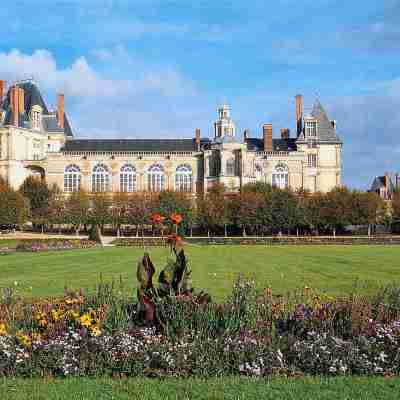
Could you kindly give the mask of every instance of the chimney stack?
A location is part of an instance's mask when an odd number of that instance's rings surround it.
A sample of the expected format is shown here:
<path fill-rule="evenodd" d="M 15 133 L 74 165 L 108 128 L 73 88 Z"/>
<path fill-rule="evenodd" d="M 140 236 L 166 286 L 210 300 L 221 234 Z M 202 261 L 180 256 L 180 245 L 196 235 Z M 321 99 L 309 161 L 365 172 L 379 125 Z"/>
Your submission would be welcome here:
<path fill-rule="evenodd" d="M 337 123 L 337 121 L 336 120 L 332 120 L 330 121 L 331 123 L 332 128 L 336 131 Z"/>
<path fill-rule="evenodd" d="M 65 118 L 64 113 L 64 94 L 59 94 L 58 97 L 58 105 L 57 114 L 58 124 L 61 129 L 64 129 L 64 122 Z"/>
<path fill-rule="evenodd" d="M 302 130 L 302 112 L 303 114 L 302 107 L 302 95 L 297 95 L 295 96 L 296 104 L 296 122 L 297 136 L 299 136 L 301 134 Z"/>
<path fill-rule="evenodd" d="M 19 113 L 24 113 L 25 111 L 25 104 L 24 89 L 20 87 L 18 87 L 19 104 L 18 108 Z"/>
<path fill-rule="evenodd" d="M 17 85 L 14 85 L 11 89 L 11 93 L 10 95 L 11 99 L 12 119 L 12 125 L 17 126 L 19 125 L 19 109 L 18 111 L 19 105 L 19 89 Z"/>
<path fill-rule="evenodd" d="M 389 185 L 390 177 L 388 172 L 385 172 L 384 182 L 385 186 L 386 189 L 389 190 Z"/>
<path fill-rule="evenodd" d="M 267 123 L 263 125 L 263 135 L 264 151 L 268 152 L 272 152 L 273 150 L 272 128 L 272 124 L 271 123 Z"/>
<path fill-rule="evenodd" d="M 247 139 L 250 138 L 250 131 L 249 129 L 245 129 L 243 132 L 243 140 L 245 143 Z"/>
<path fill-rule="evenodd" d="M 195 136 L 196 150 L 199 151 L 200 151 L 201 136 L 201 132 L 199 128 L 196 128 L 195 132 Z"/>
<path fill-rule="evenodd" d="M 2 80 L 0 80 L 0 105 L 1 105 L 5 95 L 6 91 L 6 81 Z"/>
<path fill-rule="evenodd" d="M 289 139 L 290 137 L 290 129 L 286 128 L 282 128 L 280 129 L 281 133 L 281 139 Z"/>

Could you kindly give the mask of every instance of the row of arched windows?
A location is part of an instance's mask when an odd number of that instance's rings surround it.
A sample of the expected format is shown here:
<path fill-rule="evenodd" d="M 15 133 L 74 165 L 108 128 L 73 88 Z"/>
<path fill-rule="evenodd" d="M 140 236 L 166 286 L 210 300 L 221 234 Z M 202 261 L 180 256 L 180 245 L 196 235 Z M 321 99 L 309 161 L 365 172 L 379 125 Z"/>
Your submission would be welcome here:
<path fill-rule="evenodd" d="M 110 172 L 107 166 L 100 163 L 95 166 L 92 171 L 91 182 L 91 186 L 92 192 L 106 192 L 111 190 L 111 179 Z M 157 192 L 165 190 L 165 172 L 162 164 L 153 164 L 147 171 L 147 191 Z M 192 168 L 187 164 L 181 164 L 176 168 L 175 175 L 175 190 L 182 192 L 192 192 L 193 186 L 193 177 Z M 120 192 L 133 192 L 137 191 L 137 175 L 136 168 L 130 164 L 126 164 L 121 167 L 119 175 Z M 76 165 L 72 164 L 65 167 L 64 178 L 64 192 L 73 192 L 79 190 L 81 183 L 81 169 Z"/>

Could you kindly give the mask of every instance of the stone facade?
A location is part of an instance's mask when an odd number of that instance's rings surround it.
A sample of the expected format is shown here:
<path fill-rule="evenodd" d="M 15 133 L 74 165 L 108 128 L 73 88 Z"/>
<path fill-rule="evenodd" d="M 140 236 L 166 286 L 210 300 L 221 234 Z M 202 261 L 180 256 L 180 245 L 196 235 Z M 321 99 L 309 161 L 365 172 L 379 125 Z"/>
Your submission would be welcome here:
<path fill-rule="evenodd" d="M 56 184 L 67 193 L 82 187 L 88 192 L 99 191 L 113 192 L 120 191 L 148 191 L 173 190 L 189 192 L 195 194 L 205 192 L 216 183 L 224 184 L 227 191 L 234 192 L 247 183 L 261 181 L 283 188 L 303 189 L 326 192 L 341 184 L 342 165 L 341 160 L 342 143 L 336 132 L 336 122 L 329 120 L 324 109 L 318 99 L 314 103 L 311 113 L 303 116 L 301 96 L 296 96 L 296 133 L 292 138 L 288 129 L 281 129 L 281 138 L 273 138 L 273 124 L 264 124 L 261 137 L 251 137 L 248 130 L 244 131 L 241 140 L 237 139 L 236 130 L 229 105 L 219 106 L 217 119 L 214 123 L 214 139 L 201 138 L 198 128 L 193 139 L 161 139 L 81 140 L 75 139 L 64 111 L 64 96 L 59 94 L 57 110 L 48 109 L 36 84 L 31 81 L 19 82 L 6 91 L 4 81 L 0 81 L 0 175 L 6 178 L 13 187 L 18 188 L 27 176 L 35 174 L 45 177 L 49 184 Z"/>

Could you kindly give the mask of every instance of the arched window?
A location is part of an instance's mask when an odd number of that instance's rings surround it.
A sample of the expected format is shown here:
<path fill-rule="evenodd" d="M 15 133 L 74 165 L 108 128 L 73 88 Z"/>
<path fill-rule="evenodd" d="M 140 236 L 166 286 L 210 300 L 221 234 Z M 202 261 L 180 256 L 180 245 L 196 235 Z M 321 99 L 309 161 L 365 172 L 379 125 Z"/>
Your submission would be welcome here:
<path fill-rule="evenodd" d="M 233 158 L 229 158 L 226 162 L 226 175 L 230 176 L 234 176 L 235 174 L 235 158 L 231 157 Z"/>
<path fill-rule="evenodd" d="M 93 169 L 92 176 L 92 192 L 105 192 L 109 191 L 109 189 L 110 179 L 108 169 L 105 165 L 101 164 L 97 164 Z"/>
<path fill-rule="evenodd" d="M 272 185 L 277 187 L 278 188 L 283 189 L 287 188 L 289 184 L 288 173 L 288 168 L 285 164 L 279 163 L 275 168 L 272 177 Z"/>
<path fill-rule="evenodd" d="M 192 192 L 192 168 L 187 164 L 181 164 L 183 165 L 179 165 L 176 169 L 175 180 L 175 190 L 181 192 Z"/>
<path fill-rule="evenodd" d="M 77 165 L 71 164 L 72 165 L 68 165 L 65 169 L 64 176 L 64 191 L 67 192 L 74 192 L 79 190 L 81 183 L 81 173 L 80 169 Z"/>
<path fill-rule="evenodd" d="M 120 170 L 120 191 L 123 192 L 135 192 L 136 190 L 136 170 L 133 166 L 129 164 L 125 164 Z"/>
<path fill-rule="evenodd" d="M 164 190 L 165 186 L 165 181 L 164 168 L 159 164 L 153 164 L 148 170 L 148 190 L 154 192 L 159 192 Z"/>

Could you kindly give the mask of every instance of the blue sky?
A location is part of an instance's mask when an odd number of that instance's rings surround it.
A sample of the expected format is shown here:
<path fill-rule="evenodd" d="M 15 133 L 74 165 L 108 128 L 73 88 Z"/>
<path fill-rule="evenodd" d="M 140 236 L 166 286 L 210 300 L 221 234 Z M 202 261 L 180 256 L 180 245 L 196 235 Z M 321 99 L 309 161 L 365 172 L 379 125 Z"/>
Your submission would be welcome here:
<path fill-rule="evenodd" d="M 279 136 L 279 128 L 288 127 L 294 132 L 294 94 L 303 93 L 306 108 L 311 106 L 317 92 L 331 119 L 337 119 L 339 133 L 344 143 L 344 183 L 352 187 L 366 188 L 375 176 L 387 171 L 399 171 L 400 135 L 400 0 L 373 1 L 285 0 L 268 1 L 178 0 L 96 0 L 47 1 L 15 0 L 0 8 L 3 33 L 0 37 L 0 78 L 10 82 L 33 75 L 45 94 L 48 102 L 54 104 L 56 91 L 65 91 L 67 112 L 78 137 L 193 137 L 195 127 L 200 127 L 204 136 L 211 136 L 218 103 L 229 101 L 240 134 L 244 128 L 250 128 L 252 136 L 260 136 L 262 123 L 272 122 L 275 136 Z"/>

